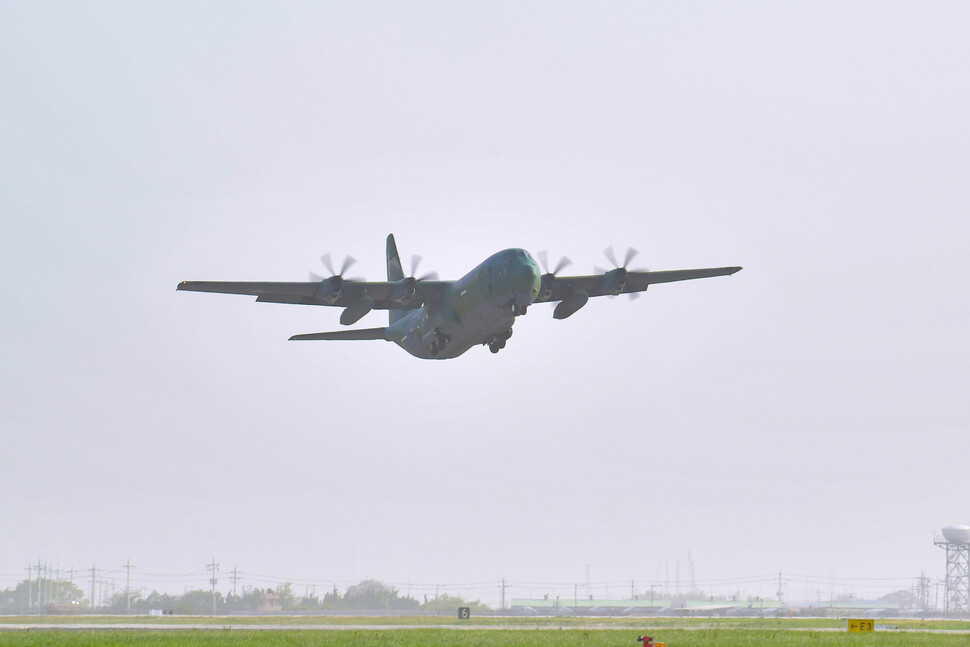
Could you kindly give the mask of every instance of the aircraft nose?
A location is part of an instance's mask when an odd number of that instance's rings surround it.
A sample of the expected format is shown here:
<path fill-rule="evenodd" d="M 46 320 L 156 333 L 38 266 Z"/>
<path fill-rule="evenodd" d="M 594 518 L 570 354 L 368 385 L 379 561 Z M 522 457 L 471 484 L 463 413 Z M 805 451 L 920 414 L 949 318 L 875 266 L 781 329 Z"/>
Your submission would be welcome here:
<path fill-rule="evenodd" d="M 520 293 L 529 293 L 531 297 L 530 301 L 534 301 L 538 294 L 541 283 L 541 275 L 538 267 L 535 262 L 528 262 L 518 266 L 516 274 L 516 291 Z"/>

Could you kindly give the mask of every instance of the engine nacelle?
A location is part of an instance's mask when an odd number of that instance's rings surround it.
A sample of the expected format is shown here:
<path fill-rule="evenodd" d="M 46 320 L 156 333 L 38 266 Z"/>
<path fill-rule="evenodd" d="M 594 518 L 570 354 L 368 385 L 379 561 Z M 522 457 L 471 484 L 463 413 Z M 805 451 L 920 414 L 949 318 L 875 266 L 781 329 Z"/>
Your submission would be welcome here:
<path fill-rule="evenodd" d="M 555 281 L 555 275 L 548 273 L 541 276 L 541 282 L 538 294 L 535 300 L 539 302 L 548 300 L 552 295 L 553 286 Z"/>
<path fill-rule="evenodd" d="M 338 299 L 341 293 L 343 279 L 339 276 L 332 276 L 320 282 L 314 296 L 325 304 L 332 304 Z"/>
<path fill-rule="evenodd" d="M 565 299 L 556 306 L 553 315 L 555 319 L 564 319 L 570 316 L 588 303 L 589 296 L 587 292 L 583 291 L 577 291 Z"/>
<path fill-rule="evenodd" d="M 393 287 L 390 300 L 401 305 L 406 305 L 412 300 L 416 292 L 416 279 L 413 277 L 407 277 L 395 282 Z"/>
<path fill-rule="evenodd" d="M 601 288 L 606 294 L 617 295 L 623 292 L 627 277 L 627 270 L 624 268 L 618 268 L 605 273 L 601 284 Z"/>

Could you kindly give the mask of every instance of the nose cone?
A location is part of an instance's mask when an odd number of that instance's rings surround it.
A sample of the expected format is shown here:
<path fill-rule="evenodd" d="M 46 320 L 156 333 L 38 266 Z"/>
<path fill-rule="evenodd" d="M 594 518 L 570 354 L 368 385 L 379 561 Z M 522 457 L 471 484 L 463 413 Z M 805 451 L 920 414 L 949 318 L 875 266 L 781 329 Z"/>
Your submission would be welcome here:
<path fill-rule="evenodd" d="M 527 259 L 516 268 L 513 278 L 515 282 L 515 290 L 518 294 L 522 295 L 529 294 L 528 303 L 533 302 L 538 295 L 541 284 L 541 276 L 540 271 L 536 263 L 530 259 Z"/>

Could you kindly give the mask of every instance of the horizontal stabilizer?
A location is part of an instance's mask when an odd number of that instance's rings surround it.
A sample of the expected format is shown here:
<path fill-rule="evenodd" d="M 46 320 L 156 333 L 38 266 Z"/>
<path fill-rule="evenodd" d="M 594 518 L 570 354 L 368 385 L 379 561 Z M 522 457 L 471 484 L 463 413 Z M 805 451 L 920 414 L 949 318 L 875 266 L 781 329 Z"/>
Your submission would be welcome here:
<path fill-rule="evenodd" d="M 386 328 L 380 328 L 358 329 L 295 335 L 289 338 L 291 340 L 384 340 Z"/>

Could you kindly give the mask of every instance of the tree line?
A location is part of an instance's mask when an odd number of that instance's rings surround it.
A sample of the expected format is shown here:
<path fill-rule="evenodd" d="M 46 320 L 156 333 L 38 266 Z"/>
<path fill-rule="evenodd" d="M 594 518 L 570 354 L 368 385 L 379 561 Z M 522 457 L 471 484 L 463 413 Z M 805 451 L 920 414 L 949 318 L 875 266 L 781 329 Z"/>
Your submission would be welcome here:
<path fill-rule="evenodd" d="M 467 601 L 458 596 L 441 595 L 419 601 L 378 580 L 365 580 L 349 587 L 341 594 L 336 587 L 319 598 L 315 592 L 306 591 L 299 596 L 288 581 L 274 588 L 248 588 L 237 594 L 201 589 L 185 591 L 181 596 L 154 591 L 144 596 L 137 590 L 115 592 L 106 605 L 93 607 L 80 588 L 67 581 L 35 579 L 26 580 L 0 592 L 0 614 L 35 613 L 80 613 L 95 612 L 121 614 L 129 613 L 145 615 L 154 610 L 183 615 L 225 615 L 231 613 L 341 611 L 399 611 L 454 612 L 459 607 L 470 607 L 474 611 L 489 610 L 487 606 L 477 600 Z"/>

